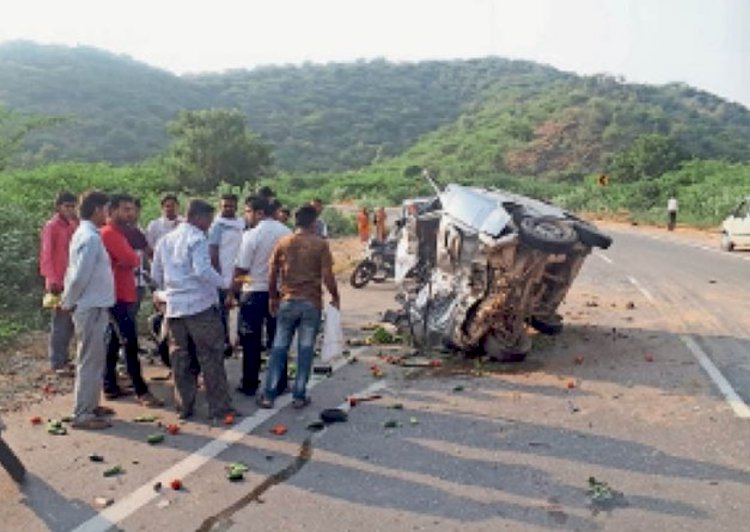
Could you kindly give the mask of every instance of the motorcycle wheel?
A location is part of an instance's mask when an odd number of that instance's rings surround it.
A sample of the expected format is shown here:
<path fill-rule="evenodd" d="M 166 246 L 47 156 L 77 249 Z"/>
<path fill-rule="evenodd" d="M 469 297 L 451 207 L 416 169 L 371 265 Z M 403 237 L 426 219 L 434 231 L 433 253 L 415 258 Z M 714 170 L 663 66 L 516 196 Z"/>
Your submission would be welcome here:
<path fill-rule="evenodd" d="M 376 266 L 373 262 L 365 260 L 359 263 L 351 274 L 350 281 L 351 286 L 355 288 L 362 288 L 367 285 L 370 280 L 372 280 L 376 272 Z"/>

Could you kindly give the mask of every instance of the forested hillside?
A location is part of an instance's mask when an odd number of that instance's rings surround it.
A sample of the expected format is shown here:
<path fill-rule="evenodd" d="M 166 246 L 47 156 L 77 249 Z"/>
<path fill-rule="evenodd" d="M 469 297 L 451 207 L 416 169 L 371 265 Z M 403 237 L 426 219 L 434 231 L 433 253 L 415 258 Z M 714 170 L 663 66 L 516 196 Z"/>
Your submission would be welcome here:
<path fill-rule="evenodd" d="M 90 48 L 68 48 L 20 42 L 0 45 L 0 103 L 15 111 L 68 117 L 64 124 L 34 132 L 15 163 L 28 166 L 54 160 L 136 162 L 163 152 L 168 143 L 165 124 L 177 117 L 179 110 L 216 107 L 239 108 L 247 117 L 250 128 L 273 146 L 276 167 L 283 172 L 337 172 L 367 167 L 398 172 L 411 165 L 429 166 L 456 179 L 485 179 L 496 175 L 527 176 L 574 181 L 591 172 L 609 171 L 631 180 L 671 170 L 684 160 L 697 157 L 734 161 L 750 161 L 750 110 L 684 85 L 653 86 L 628 84 L 607 76 L 581 77 L 533 63 L 495 58 L 398 64 L 378 61 L 343 64 L 267 67 L 253 70 L 179 77 L 125 57 Z"/>

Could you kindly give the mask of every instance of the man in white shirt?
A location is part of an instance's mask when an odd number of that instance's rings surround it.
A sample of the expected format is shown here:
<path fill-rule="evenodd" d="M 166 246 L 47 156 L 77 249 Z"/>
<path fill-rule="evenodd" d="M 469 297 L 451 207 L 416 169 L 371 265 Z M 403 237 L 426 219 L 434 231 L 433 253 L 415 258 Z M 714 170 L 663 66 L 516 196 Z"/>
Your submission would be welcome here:
<path fill-rule="evenodd" d="M 218 418 L 234 412 L 229 394 L 223 354 L 223 336 L 217 333 L 222 330 L 218 302 L 218 289 L 225 289 L 229 287 L 213 267 L 210 260 L 206 232 L 210 226 L 214 215 L 214 207 L 202 200 L 192 200 L 188 206 L 186 223 L 179 224 L 176 229 L 163 237 L 159 242 L 155 251 L 151 274 L 156 285 L 164 291 L 170 342 L 172 368 L 175 384 L 176 405 L 181 420 L 193 416 L 197 385 L 195 374 L 191 371 L 189 345 L 192 340 L 203 373 L 210 418 Z"/>
<path fill-rule="evenodd" d="M 667 203 L 668 219 L 668 230 L 671 231 L 675 230 L 677 216 L 678 206 L 678 201 L 673 193 L 669 198 Z"/>
<path fill-rule="evenodd" d="M 103 429 L 111 426 L 109 422 L 99 417 L 113 412 L 99 405 L 106 360 L 106 331 L 109 324 L 109 308 L 115 304 L 114 280 L 109 258 L 98 229 L 106 223 L 108 196 L 100 191 L 91 191 L 82 195 L 80 203 L 80 215 L 81 221 L 70 242 L 68 266 L 65 275 L 61 306 L 62 312 L 71 312 L 77 339 L 77 354 L 74 393 L 75 398 L 73 427 L 81 429 Z"/>
<path fill-rule="evenodd" d="M 178 215 L 179 203 L 176 195 L 172 194 L 165 194 L 161 199 L 161 206 L 162 216 L 159 218 L 150 222 L 147 227 L 146 232 L 146 239 L 151 250 L 155 250 L 158 242 L 162 237 L 177 227 L 184 219 Z"/>
<path fill-rule="evenodd" d="M 264 323 L 269 337 L 267 345 L 272 345 L 275 331 L 275 318 L 269 314 L 269 260 L 277 242 L 283 237 L 291 233 L 290 229 L 275 219 L 275 205 L 262 198 L 248 198 L 249 203 L 246 210 L 250 215 L 250 224 L 254 223 L 254 227 L 244 233 L 236 262 L 235 277 L 239 279 L 246 278 L 245 282 L 236 282 L 235 289 L 241 288 L 239 336 L 243 352 L 243 373 L 241 382 L 237 390 L 245 395 L 252 396 L 257 392 L 262 348 L 262 332 Z M 283 392 L 287 387 L 285 370 L 278 385 L 278 391 Z"/>
<path fill-rule="evenodd" d="M 209 252 L 213 266 L 221 275 L 228 286 L 232 284 L 235 263 L 245 227 L 245 220 L 236 217 L 238 198 L 236 194 L 222 194 L 220 201 L 220 215 L 214 221 L 208 233 Z M 225 304 L 226 290 L 219 290 L 219 298 L 222 322 L 224 327 L 225 355 L 230 357 L 232 350 L 229 338 L 228 313 Z"/>

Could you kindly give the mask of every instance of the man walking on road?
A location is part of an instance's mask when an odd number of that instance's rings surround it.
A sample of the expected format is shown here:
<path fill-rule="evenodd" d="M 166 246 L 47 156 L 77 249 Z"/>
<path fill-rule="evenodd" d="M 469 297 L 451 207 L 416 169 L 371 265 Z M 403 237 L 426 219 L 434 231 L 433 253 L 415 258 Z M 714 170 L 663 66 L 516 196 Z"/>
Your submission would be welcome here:
<path fill-rule="evenodd" d="M 316 338 L 321 321 L 322 295 L 322 282 L 332 297 L 331 305 L 340 308 L 340 300 L 337 286 L 332 269 L 332 257 L 328 242 L 316 234 L 317 211 L 311 206 L 304 206 L 295 213 L 296 227 L 294 234 L 281 238 L 272 253 L 268 280 L 270 313 L 277 317 L 277 329 L 266 378 L 264 396 L 258 401 L 261 408 L 272 408 L 275 399 L 282 370 L 286 363 L 289 349 L 294 333 L 298 334 L 298 352 L 297 373 L 293 389 L 293 406 L 300 409 L 310 402 L 306 394 L 306 386 L 311 372 Z"/>
<path fill-rule="evenodd" d="M 195 199 L 188 204 L 187 221 L 162 238 L 156 248 L 152 268 L 152 277 L 157 286 L 165 290 L 166 302 L 166 316 L 168 323 L 172 367 L 174 378 L 177 409 L 182 420 L 193 416 L 197 385 L 197 378 L 190 368 L 189 343 L 193 342 L 204 377 L 209 416 L 215 418 L 234 412 L 229 394 L 223 354 L 224 344 L 218 301 L 218 289 L 230 288 L 211 264 L 206 236 L 206 232 L 212 223 L 214 208 L 206 201 Z"/>
<path fill-rule="evenodd" d="M 268 345 L 272 345 L 277 321 L 269 312 L 269 261 L 274 248 L 279 240 L 292 232 L 285 225 L 274 219 L 275 205 L 257 197 L 251 204 L 255 226 L 244 234 L 237 259 L 234 277 L 240 279 L 244 277 L 249 278 L 243 283 L 237 283 L 236 289 L 242 288 L 240 299 L 240 321 L 239 332 L 243 353 L 243 375 L 238 391 L 249 396 L 255 395 L 258 389 L 262 346 L 262 330 L 266 326 Z M 284 365 L 276 390 L 281 393 L 287 386 L 286 365 Z"/>
<path fill-rule="evenodd" d="M 101 230 L 101 237 L 110 258 L 115 286 L 115 305 L 111 308 L 112 326 L 108 348 L 106 370 L 104 380 L 104 389 L 105 397 L 112 399 L 125 395 L 117 383 L 116 369 L 121 344 L 125 349 L 126 366 L 139 402 L 144 406 L 151 407 L 163 406 L 163 402 L 151 394 L 142 375 L 139 357 L 136 313 L 138 304 L 135 272 L 140 266 L 141 259 L 128 240 L 127 233 L 135 222 L 136 209 L 134 199 L 128 195 L 123 194 L 110 196 L 110 220 Z"/>
<path fill-rule="evenodd" d="M 110 426 L 109 422 L 96 416 L 112 412 L 99 406 L 106 355 L 106 332 L 109 321 L 109 308 L 115 304 L 114 283 L 109 257 L 100 237 L 99 228 L 106 222 L 107 195 L 98 191 L 91 191 L 82 195 L 80 203 L 80 224 L 71 240 L 68 265 L 65 277 L 61 307 L 62 311 L 71 312 L 77 338 L 77 364 L 74 390 L 75 402 L 73 427 L 83 429 L 102 429 Z"/>
<path fill-rule="evenodd" d="M 231 286 L 233 279 L 234 267 L 245 226 L 245 221 L 236 217 L 238 199 L 235 194 L 223 194 L 220 201 L 220 216 L 215 219 L 208 233 L 208 240 L 211 262 L 216 270 L 224 279 L 226 285 Z M 225 356 L 231 356 L 232 348 L 229 337 L 228 310 L 225 305 L 227 290 L 219 290 L 219 299 L 222 323 L 224 328 Z"/>
<path fill-rule="evenodd" d="M 677 215 L 678 209 L 678 201 L 673 193 L 668 200 L 667 204 L 668 218 L 668 230 L 673 231 L 676 226 Z"/>
<path fill-rule="evenodd" d="M 176 228 L 184 219 L 178 213 L 179 203 L 176 195 L 172 194 L 165 194 L 161 199 L 161 206 L 162 216 L 159 218 L 150 222 L 147 227 L 146 232 L 146 239 L 151 250 L 155 250 L 158 242 L 162 237 Z"/>
<path fill-rule="evenodd" d="M 71 239 L 78 225 L 75 211 L 77 202 L 77 198 L 70 192 L 60 192 L 56 198 L 55 207 L 55 213 L 44 226 L 41 234 L 40 257 L 39 261 L 41 274 L 45 280 L 45 293 L 58 297 L 62 293 L 65 273 L 68 265 L 69 247 Z M 51 319 L 48 349 L 52 369 L 59 374 L 73 377 L 73 372 L 69 360 L 69 346 L 74 334 L 74 327 L 70 313 L 60 311 L 57 304 L 52 303 L 50 307 L 51 311 Z"/>

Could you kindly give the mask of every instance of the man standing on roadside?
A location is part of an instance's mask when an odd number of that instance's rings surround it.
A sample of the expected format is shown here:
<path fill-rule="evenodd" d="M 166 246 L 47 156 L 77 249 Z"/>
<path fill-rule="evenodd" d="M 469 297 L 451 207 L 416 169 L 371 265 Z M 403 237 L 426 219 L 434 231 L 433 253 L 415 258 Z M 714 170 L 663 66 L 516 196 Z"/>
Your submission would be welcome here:
<path fill-rule="evenodd" d="M 673 193 L 669 198 L 667 203 L 668 219 L 668 230 L 673 231 L 676 226 L 677 215 L 678 209 L 678 200 Z"/>
<path fill-rule="evenodd" d="M 212 223 L 215 209 L 207 202 L 197 199 L 188 203 L 187 220 L 162 238 L 156 248 L 152 268 L 152 277 L 157 286 L 165 291 L 166 305 L 166 316 L 168 323 L 172 368 L 174 377 L 177 409 L 181 420 L 193 416 L 197 384 L 196 375 L 190 370 L 189 343 L 193 342 L 203 372 L 209 416 L 214 418 L 233 413 L 224 365 L 223 344 L 220 315 L 218 307 L 218 289 L 230 288 L 211 264 L 206 236 L 206 232 Z"/>
<path fill-rule="evenodd" d="M 64 278 L 68 263 L 70 241 L 78 225 L 75 211 L 77 199 L 71 192 L 63 191 L 58 194 L 55 203 L 55 213 L 44 226 L 41 235 L 40 256 L 39 260 L 40 272 L 45 280 L 45 293 L 59 297 L 63 290 Z M 61 311 L 55 303 L 51 307 L 51 319 L 48 349 L 52 370 L 63 376 L 73 376 L 73 370 L 69 360 L 69 346 L 74 333 L 74 328 L 70 313 Z"/>
<path fill-rule="evenodd" d="M 71 239 L 68 266 L 65 276 L 61 307 L 62 311 L 71 312 L 77 338 L 77 354 L 74 393 L 75 399 L 73 427 L 81 429 L 102 429 L 111 426 L 109 422 L 99 417 L 112 411 L 99 406 L 106 356 L 106 332 L 109 322 L 109 309 L 115 302 L 113 277 L 109 257 L 100 237 L 99 228 L 106 222 L 107 195 L 98 191 L 90 191 L 83 194 L 80 201 L 80 224 Z"/>
<path fill-rule="evenodd" d="M 315 197 L 310 203 L 316 212 L 317 217 L 315 223 L 315 234 L 322 238 L 328 238 L 328 228 L 326 222 L 321 218 L 324 207 L 321 199 Z"/>
<path fill-rule="evenodd" d="M 240 339 L 243 351 L 243 376 L 238 391 L 249 396 L 255 395 L 258 389 L 262 346 L 262 332 L 265 323 L 268 345 L 272 345 L 277 320 L 269 314 L 269 260 L 276 244 L 283 237 L 292 233 L 285 225 L 274 219 L 275 205 L 257 197 L 251 204 L 255 225 L 243 235 L 234 275 L 238 279 L 247 278 L 246 282 L 236 282 L 235 289 L 242 289 L 240 300 Z M 276 392 L 283 392 L 287 386 L 286 370 L 281 373 Z"/>
<path fill-rule="evenodd" d="M 115 399 L 125 394 L 117 382 L 116 368 L 121 344 L 125 349 L 126 366 L 139 402 L 142 406 L 153 407 L 163 406 L 163 402 L 152 395 L 142 375 L 138 349 L 137 319 L 136 312 L 138 301 L 136 286 L 135 271 L 140 265 L 140 258 L 129 242 L 126 235 L 136 220 L 136 209 L 134 199 L 126 194 L 111 195 L 109 208 L 110 214 L 108 223 L 101 229 L 101 238 L 110 258 L 115 287 L 115 304 L 110 310 L 113 324 L 108 347 L 106 370 L 104 380 L 104 394 L 107 399 Z"/>
<path fill-rule="evenodd" d="M 233 280 L 234 266 L 245 226 L 245 221 L 236 217 L 238 198 L 236 194 L 223 194 L 220 201 L 220 216 L 215 219 L 208 233 L 208 240 L 211 262 L 216 270 L 224 279 L 226 285 L 230 286 Z M 224 332 L 225 347 L 224 352 L 226 356 L 231 356 L 232 350 L 229 335 L 228 310 L 225 305 L 227 290 L 219 289 L 219 305 Z"/>
<path fill-rule="evenodd" d="M 376 212 L 375 217 L 376 232 L 377 236 L 377 240 L 381 242 L 385 242 L 387 238 L 387 215 L 384 207 L 380 207 Z"/>
<path fill-rule="evenodd" d="M 332 257 L 328 242 L 316 234 L 317 210 L 311 206 L 304 206 L 295 213 L 296 232 L 280 239 L 271 256 L 268 281 L 270 314 L 277 317 L 277 329 L 266 378 L 264 396 L 258 400 L 261 408 L 272 408 L 275 399 L 282 370 L 287 360 L 288 352 L 294 333 L 298 334 L 298 354 L 297 373 L 293 389 L 293 406 L 300 409 L 310 403 L 305 390 L 311 373 L 315 343 L 321 320 L 322 298 L 321 283 L 325 285 L 332 298 L 331 304 L 339 309 L 340 300 L 336 281 L 332 271 Z"/>
<path fill-rule="evenodd" d="M 178 214 L 179 203 L 176 195 L 172 194 L 165 194 L 161 199 L 161 206 L 162 216 L 159 218 L 150 222 L 147 227 L 146 232 L 146 239 L 151 250 L 155 250 L 158 242 L 162 237 L 177 227 L 178 224 L 185 220 Z"/>

